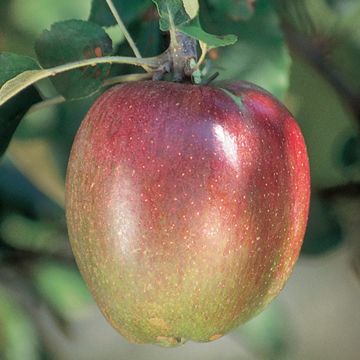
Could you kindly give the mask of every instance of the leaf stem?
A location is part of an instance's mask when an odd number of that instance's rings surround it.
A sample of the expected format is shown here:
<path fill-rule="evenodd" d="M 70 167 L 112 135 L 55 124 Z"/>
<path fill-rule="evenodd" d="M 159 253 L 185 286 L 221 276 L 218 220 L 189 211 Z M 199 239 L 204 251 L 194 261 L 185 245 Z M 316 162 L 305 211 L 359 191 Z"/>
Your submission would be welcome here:
<path fill-rule="evenodd" d="M 134 53 L 137 59 L 138 58 L 142 58 L 141 54 L 130 34 L 127 29 L 118 12 L 114 5 L 112 0 L 106 0 L 107 4 L 111 11 L 121 30 L 130 46 Z"/>
<path fill-rule="evenodd" d="M 202 64 L 205 60 L 208 51 L 208 47 L 207 44 L 200 41 L 201 55 L 196 65 L 196 69 L 199 69 Z"/>
<path fill-rule="evenodd" d="M 153 57 L 140 59 L 131 57 L 111 56 L 97 58 L 93 58 L 69 63 L 46 69 L 25 71 L 7 82 L 0 88 L 0 106 L 24 89 L 43 79 L 71 70 L 88 66 L 95 66 L 98 64 L 110 63 L 108 64 L 128 64 L 138 66 L 146 65 L 155 70 L 162 64 L 164 55 Z"/>

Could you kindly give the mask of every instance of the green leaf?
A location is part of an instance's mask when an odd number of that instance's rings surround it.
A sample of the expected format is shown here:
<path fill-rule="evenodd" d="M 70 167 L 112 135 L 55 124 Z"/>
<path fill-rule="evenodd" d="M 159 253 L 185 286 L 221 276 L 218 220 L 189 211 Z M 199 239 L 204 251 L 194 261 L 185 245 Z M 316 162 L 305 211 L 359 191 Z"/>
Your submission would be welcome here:
<path fill-rule="evenodd" d="M 52 23 L 68 19 L 84 19 L 87 15 L 89 11 L 89 1 L 85 1 L 63 0 L 59 1 L 39 0 L 34 1 L 12 0 L 2 0 L 0 2 L 11 3 L 8 12 L 0 8 L 0 13 L 4 15 L 12 28 L 6 30 L 10 36 L 9 42 L 13 42 L 17 37 L 24 38 L 24 40 L 28 42 L 27 48 L 33 48 L 33 37 L 38 35 L 39 31 L 40 30 L 48 28 Z M 19 47 L 19 43 L 15 43 L 15 47 Z M 3 23 L 4 18 L 3 16 L 2 21 Z M 8 47 L 10 44 L 6 44 Z"/>
<path fill-rule="evenodd" d="M 48 69 L 26 71 L 7 81 L 0 89 L 0 106 L 4 104 L 24 89 L 43 79 L 67 72 L 74 69 L 78 69 L 86 67 L 94 67 L 98 64 L 110 64 L 114 63 L 121 64 L 130 64 L 140 66 L 144 65 L 154 66 L 158 65 L 157 59 L 140 59 L 128 57 L 122 57 L 106 56 L 108 57 L 92 58 L 61 65 Z"/>
<path fill-rule="evenodd" d="M 258 0 L 255 13 L 249 21 L 236 21 L 229 19 L 224 20 L 224 14 L 208 7 L 204 7 L 202 20 L 205 28 L 213 33 L 220 34 L 233 33 L 239 37 L 239 41 L 234 46 L 221 48 L 210 53 L 210 57 L 213 61 L 214 70 L 218 69 L 220 73 L 219 80 L 246 80 L 254 83 L 264 88 L 279 98 L 283 98 L 289 85 L 290 59 L 284 37 L 280 25 L 279 19 L 272 3 L 267 0 Z"/>
<path fill-rule="evenodd" d="M 233 35 L 216 35 L 210 34 L 204 31 L 201 27 L 198 16 L 190 22 L 184 25 L 178 27 L 178 30 L 187 35 L 206 44 L 209 49 L 219 47 L 226 46 L 234 44 L 237 40 L 237 36 Z"/>
<path fill-rule="evenodd" d="M 149 8 L 151 4 L 151 0 L 113 0 L 114 5 L 118 11 L 121 18 L 124 22 L 126 26 L 127 25 L 143 16 L 144 14 Z M 105 0 L 93 0 L 89 20 L 102 26 L 111 26 L 116 24 L 116 21 L 109 8 Z"/>
<path fill-rule="evenodd" d="M 215 10 L 224 14 L 228 17 L 233 20 L 248 20 L 254 14 L 255 6 L 255 0 L 208 0 L 209 4 L 214 7 Z"/>
<path fill-rule="evenodd" d="M 0 108 L 1 110 L 5 103 L 25 89 L 38 81 L 54 75 L 56 75 L 50 70 L 28 70 L 23 72 L 11 79 L 6 82 L 0 89 Z"/>
<path fill-rule="evenodd" d="M 30 107 L 41 100 L 41 98 L 37 90 L 33 87 L 31 87 L 19 94 L 7 103 L 0 106 L 0 156 L 2 156 L 6 149 L 18 125 L 25 114 Z M 4 52 L 0 54 L 0 93 L 6 82 L 24 71 L 30 70 L 39 69 L 39 66 L 35 60 L 29 57 Z"/>
<path fill-rule="evenodd" d="M 54 262 L 44 262 L 36 267 L 34 274 L 36 287 L 41 295 L 49 305 L 59 313 L 63 317 L 70 320 L 78 317 L 86 311 L 87 307 L 91 302 L 91 296 L 85 284 L 78 271 L 70 267 Z"/>
<path fill-rule="evenodd" d="M 199 18 L 195 13 L 197 14 L 196 6 L 193 3 L 191 8 L 190 5 L 190 1 L 172 0 L 152 0 L 156 3 L 160 17 L 160 26 L 161 30 L 166 31 L 170 30 L 172 28 L 208 45 L 208 48 L 212 48 L 234 44 L 237 40 L 237 37 L 233 35 L 229 35 L 219 36 L 210 34 L 202 29 Z"/>
<path fill-rule="evenodd" d="M 169 31 L 171 27 L 175 26 L 175 28 L 186 23 L 190 21 L 191 19 L 186 11 L 182 0 L 153 0 L 157 7 L 160 18 L 160 29 L 163 31 Z"/>
<path fill-rule="evenodd" d="M 41 65 L 45 68 L 49 68 L 70 62 L 97 57 L 107 56 L 112 53 L 112 43 L 110 38 L 104 30 L 97 24 L 79 20 L 70 20 L 53 24 L 50 31 L 46 30 L 43 32 L 36 42 L 35 49 Z M 108 75 L 110 68 L 110 64 L 82 68 L 59 75 L 52 80 L 58 92 L 67 99 L 76 99 L 86 97 L 98 91 L 101 86 L 102 82 Z"/>
<path fill-rule="evenodd" d="M 186 12 L 190 18 L 191 19 L 195 19 L 193 18 L 197 17 L 199 10 L 199 4 L 198 0 L 181 0 L 183 1 L 183 5 L 184 7 Z"/>
<path fill-rule="evenodd" d="M 4 84 L 4 83 L 11 79 L 17 75 L 27 70 L 35 70 L 40 68 L 36 61 L 31 57 L 14 54 L 15 53 L 2 52 L 0 55 L 0 70 L 1 68 L 0 77 L 0 89 Z"/>
<path fill-rule="evenodd" d="M 31 320 L 24 310 L 20 307 L 3 287 L 0 287 L 0 359 L 19 360 L 39 360 L 40 358 L 39 352 L 40 348 L 38 335 Z"/>

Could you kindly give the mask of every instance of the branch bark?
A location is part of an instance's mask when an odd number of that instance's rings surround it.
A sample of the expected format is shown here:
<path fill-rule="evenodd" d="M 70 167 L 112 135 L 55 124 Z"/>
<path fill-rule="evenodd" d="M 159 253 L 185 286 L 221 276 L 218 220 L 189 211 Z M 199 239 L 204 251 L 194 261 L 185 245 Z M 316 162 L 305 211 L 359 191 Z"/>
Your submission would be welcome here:
<path fill-rule="evenodd" d="M 360 183 L 356 182 L 350 182 L 350 183 L 338 185 L 326 188 L 319 190 L 319 193 L 322 198 L 331 200 L 332 199 L 339 196 L 344 197 L 348 197 L 352 198 L 356 197 L 360 197 Z"/>
<path fill-rule="evenodd" d="M 314 67 L 333 87 L 337 92 L 345 106 L 351 110 L 355 117 L 360 131 L 360 94 L 355 92 L 345 81 L 337 70 L 334 64 L 327 58 L 326 54 L 313 36 L 304 34 L 296 30 L 290 23 L 283 20 L 283 27 L 290 50 L 299 55 Z"/>

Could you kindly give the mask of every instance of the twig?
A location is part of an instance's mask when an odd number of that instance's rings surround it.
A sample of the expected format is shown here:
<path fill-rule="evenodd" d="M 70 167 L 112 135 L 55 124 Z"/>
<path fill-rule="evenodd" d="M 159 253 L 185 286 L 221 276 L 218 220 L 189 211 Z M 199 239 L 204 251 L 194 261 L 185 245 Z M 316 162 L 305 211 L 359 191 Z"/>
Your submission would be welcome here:
<path fill-rule="evenodd" d="M 75 264 L 75 260 L 70 249 L 65 249 L 69 251 L 59 251 L 51 253 L 51 252 L 38 251 L 27 249 L 21 249 L 17 248 L 10 244 L 6 243 L 0 239 L 0 247 L 2 254 L 1 264 L 9 264 L 13 265 L 15 264 L 19 265 L 20 263 L 36 261 L 40 259 L 54 259 L 66 263 Z"/>
<path fill-rule="evenodd" d="M 349 107 L 355 116 L 359 127 L 360 127 L 360 94 L 355 93 L 353 89 L 347 84 L 336 69 L 333 64 L 329 63 L 329 61 L 319 45 L 310 37 L 296 31 L 292 25 L 284 19 L 283 22 L 283 27 L 291 50 L 295 51 L 314 67 L 333 87 L 340 97 L 345 106 Z"/>
<path fill-rule="evenodd" d="M 322 198 L 330 200 L 335 198 L 338 197 L 349 197 L 353 198 L 356 197 L 360 197 L 360 183 L 356 182 L 350 182 L 350 183 L 338 185 L 326 188 L 319 190 L 319 194 Z"/>
<path fill-rule="evenodd" d="M 139 81 L 149 79 L 151 79 L 152 75 L 147 73 L 141 74 L 137 74 L 133 73 L 135 74 L 121 75 L 106 79 L 101 86 L 102 87 L 112 86 L 113 85 L 124 82 Z M 37 103 L 30 107 L 26 114 L 27 115 L 35 112 L 47 107 L 60 104 L 65 102 L 67 100 L 63 96 L 59 95 L 51 98 L 49 98 Z"/>

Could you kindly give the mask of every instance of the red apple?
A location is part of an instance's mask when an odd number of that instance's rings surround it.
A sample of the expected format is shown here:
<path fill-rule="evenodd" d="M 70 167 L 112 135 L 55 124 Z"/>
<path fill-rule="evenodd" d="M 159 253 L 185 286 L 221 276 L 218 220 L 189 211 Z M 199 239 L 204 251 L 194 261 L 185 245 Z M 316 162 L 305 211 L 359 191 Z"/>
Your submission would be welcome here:
<path fill-rule="evenodd" d="M 131 342 L 154 343 L 170 346 L 190 340 L 197 341 L 215 340 L 258 313 L 280 292 L 292 269 L 299 253 L 307 221 L 310 194 L 308 156 L 300 129 L 287 109 L 268 93 L 255 85 L 243 82 L 222 85 L 228 90 L 214 87 L 164 82 L 149 81 L 116 86 L 104 93 L 93 105 L 82 124 L 73 145 L 67 175 L 66 212 L 71 243 L 79 268 L 101 310 L 110 323 Z"/>

